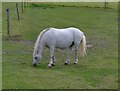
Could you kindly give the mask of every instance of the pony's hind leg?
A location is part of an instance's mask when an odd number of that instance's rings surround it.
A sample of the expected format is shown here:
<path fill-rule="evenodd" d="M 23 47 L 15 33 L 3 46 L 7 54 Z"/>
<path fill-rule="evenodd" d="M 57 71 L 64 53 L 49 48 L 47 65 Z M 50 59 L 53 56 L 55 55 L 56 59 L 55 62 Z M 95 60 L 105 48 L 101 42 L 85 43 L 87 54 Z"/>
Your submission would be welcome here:
<path fill-rule="evenodd" d="M 72 47 L 70 47 L 69 50 L 69 54 L 67 60 L 66 62 L 65 60 L 65 65 L 69 64 L 70 62 L 70 57 L 72 53 Z"/>
<path fill-rule="evenodd" d="M 78 62 L 78 47 L 79 46 L 75 47 L 75 60 L 74 64 L 77 64 Z"/>

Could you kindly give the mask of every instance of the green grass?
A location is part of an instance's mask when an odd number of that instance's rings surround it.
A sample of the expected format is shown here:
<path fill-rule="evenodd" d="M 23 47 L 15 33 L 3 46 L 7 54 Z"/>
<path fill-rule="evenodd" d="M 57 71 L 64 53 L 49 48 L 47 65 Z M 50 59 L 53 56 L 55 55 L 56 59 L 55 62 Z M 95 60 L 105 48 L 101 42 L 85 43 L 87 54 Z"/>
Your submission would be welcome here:
<path fill-rule="evenodd" d="M 2 85 L 4 90 L 5 89 L 44 89 L 100 89 L 118 89 L 118 14 L 116 10 L 110 9 L 105 10 L 104 8 L 99 8 L 77 7 L 70 7 L 70 3 L 65 3 L 65 5 L 69 5 L 69 7 L 57 6 L 57 2 L 55 7 L 53 4 L 49 7 L 45 8 L 48 4 L 42 5 L 44 6 L 38 7 L 41 5 L 36 6 L 34 5 L 30 5 L 21 16 L 21 20 L 19 22 L 15 16 L 11 20 L 11 36 L 12 40 L 9 40 L 6 34 L 6 23 L 7 22 L 3 21 L 3 50 L 8 53 L 2 55 L 3 59 L 3 75 L 2 77 L 3 81 Z M 32 67 L 32 54 L 35 40 L 41 31 L 45 28 L 51 27 L 62 28 L 71 27 L 71 26 L 79 28 L 84 32 L 87 38 L 87 43 L 94 46 L 88 50 L 88 55 L 84 58 L 79 58 L 79 62 L 78 65 L 73 65 L 74 61 L 74 52 L 71 58 L 71 64 L 67 66 L 64 66 L 64 61 L 68 53 L 66 50 L 64 56 L 62 51 L 57 49 L 55 52 L 56 62 L 56 66 L 50 69 L 47 66 L 49 59 L 49 49 L 45 49 L 41 63 L 38 67 Z M 5 14 L 4 9 L 8 3 L 3 3 L 3 15 Z M 11 4 L 15 4 L 11 2 L 10 7 L 15 7 Z M 14 37 L 17 35 L 19 37 Z M 3 20 L 5 19 L 4 15 Z"/>
<path fill-rule="evenodd" d="M 2 88 L 2 55 L 0 54 L 0 91 Z M 2 40 L 2 18 L 1 20 L 2 14 L 0 14 L 0 41 L 3 41 Z M 0 2 L 0 12 L 2 12 L 2 7 L 1 9 L 2 5 L 1 0 Z M 0 53 L 2 51 L 2 43 L 0 42 Z"/>
<path fill-rule="evenodd" d="M 60 2 L 62 3 L 56 2 L 48 2 L 50 3 L 46 2 L 48 3 L 44 2 L 39 2 L 41 3 L 32 3 L 34 6 L 46 8 L 49 7 L 49 8 L 60 7 L 67 7 L 65 6 L 70 7 L 82 7 L 95 8 L 104 8 L 105 7 L 105 3 L 103 2 Z M 111 2 L 107 3 L 107 9 L 111 9 L 116 10 L 118 9 L 118 3 L 116 2 Z"/>

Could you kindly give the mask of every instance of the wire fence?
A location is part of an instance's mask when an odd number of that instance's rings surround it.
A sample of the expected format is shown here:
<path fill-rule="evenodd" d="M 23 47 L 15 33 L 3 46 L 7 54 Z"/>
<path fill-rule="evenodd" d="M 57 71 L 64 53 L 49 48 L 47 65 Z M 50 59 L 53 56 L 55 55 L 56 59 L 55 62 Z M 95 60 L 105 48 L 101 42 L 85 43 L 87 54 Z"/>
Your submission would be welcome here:
<path fill-rule="evenodd" d="M 21 18 L 20 14 L 23 15 L 20 13 L 24 13 L 26 8 L 28 7 L 28 2 L 18 2 L 20 3 L 17 2 L 15 3 L 10 3 L 10 4 L 12 7 L 8 7 L 8 5 L 7 3 L 7 7 L 4 8 L 7 9 L 3 11 L 3 15 L 1 16 L 3 16 L 2 21 L 5 25 L 6 23 L 7 31 L 7 35 L 10 35 L 10 31 L 11 23 L 10 25 L 12 19 L 13 21 L 13 17 L 15 20 L 17 17 L 18 21 L 22 19 Z M 14 6 L 15 7 L 13 7 L 13 6 Z"/>
<path fill-rule="evenodd" d="M 2 17 L 3 15 L 2 20 L 4 22 L 6 22 L 7 19 L 6 14 L 6 10 L 9 9 L 10 13 L 9 18 L 12 19 L 15 15 L 16 17 L 16 12 L 15 7 L 5 7 L 6 5 L 4 2 L 3 7 L 4 8 L 6 9 L 3 11 L 3 13 Z M 15 3 L 11 4 L 10 5 L 14 6 Z"/>

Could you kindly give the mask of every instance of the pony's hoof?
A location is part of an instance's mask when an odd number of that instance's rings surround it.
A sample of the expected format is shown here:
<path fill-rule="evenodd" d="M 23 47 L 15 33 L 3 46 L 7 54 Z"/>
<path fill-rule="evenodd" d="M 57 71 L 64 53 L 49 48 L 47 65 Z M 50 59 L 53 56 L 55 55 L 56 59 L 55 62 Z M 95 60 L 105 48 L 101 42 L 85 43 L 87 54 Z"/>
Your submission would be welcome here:
<path fill-rule="evenodd" d="M 48 67 L 51 68 L 51 64 L 48 64 Z"/>
<path fill-rule="evenodd" d="M 48 66 L 48 68 L 51 68 L 53 66 Z"/>
<path fill-rule="evenodd" d="M 48 66 L 48 68 L 51 68 L 51 66 Z"/>
<path fill-rule="evenodd" d="M 53 66 L 55 66 L 55 64 L 50 65 Z"/>
<path fill-rule="evenodd" d="M 34 68 L 35 67 L 39 66 L 37 64 L 33 64 Z"/>
<path fill-rule="evenodd" d="M 68 63 L 64 63 L 64 65 L 68 65 Z"/>
<path fill-rule="evenodd" d="M 76 65 L 77 65 L 77 63 L 73 63 Z"/>

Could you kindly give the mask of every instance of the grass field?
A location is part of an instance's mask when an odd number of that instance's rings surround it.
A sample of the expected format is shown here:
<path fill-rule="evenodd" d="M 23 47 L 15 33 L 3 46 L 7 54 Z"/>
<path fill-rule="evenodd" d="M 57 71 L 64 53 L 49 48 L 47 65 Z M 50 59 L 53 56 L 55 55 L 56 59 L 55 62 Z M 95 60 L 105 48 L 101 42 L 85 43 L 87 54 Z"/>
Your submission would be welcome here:
<path fill-rule="evenodd" d="M 1 19 L 0 17 L 0 42 L 1 40 L 0 45 L 0 51 L 2 51 L 2 18 L 1 20 L 2 16 L 2 13 L 0 15 Z M 0 54 L 0 74 L 1 72 L 0 77 L 0 91 L 2 88 L 2 54 Z M 2 4 L 0 1 L 0 12 L 2 12 Z"/>
<path fill-rule="evenodd" d="M 8 6 L 12 8 L 13 11 L 15 3 L 3 3 L 3 8 L 2 12 L 3 20 L 2 30 L 3 34 L 3 53 L 2 57 L 3 57 L 2 65 L 3 63 L 2 86 L 3 89 L 117 89 L 118 87 L 118 30 L 118 14 L 117 9 L 109 9 L 105 10 L 104 8 L 100 8 L 78 7 L 66 7 L 61 6 L 57 7 L 53 5 L 48 7 L 48 5 L 44 5 L 40 6 L 40 4 L 34 5 L 30 4 L 23 14 L 21 12 L 20 15 L 21 20 L 17 22 L 17 17 L 15 16 L 11 18 L 11 39 L 7 36 L 6 31 L 5 10 Z M 73 65 L 74 59 L 74 52 L 71 58 L 71 64 L 64 67 L 64 61 L 66 58 L 68 52 L 66 50 L 64 56 L 62 51 L 57 49 L 55 52 L 56 62 L 56 66 L 50 69 L 47 66 L 49 59 L 49 49 L 45 49 L 41 63 L 38 67 L 32 67 L 32 55 L 33 51 L 34 43 L 36 39 L 39 34 L 43 29 L 49 27 L 63 28 L 70 27 L 76 27 L 81 29 L 85 34 L 87 38 L 87 44 L 91 44 L 94 46 L 88 49 L 88 55 L 84 58 L 79 57 L 79 61 L 78 65 Z M 113 4 L 112 7 L 116 5 Z"/>

